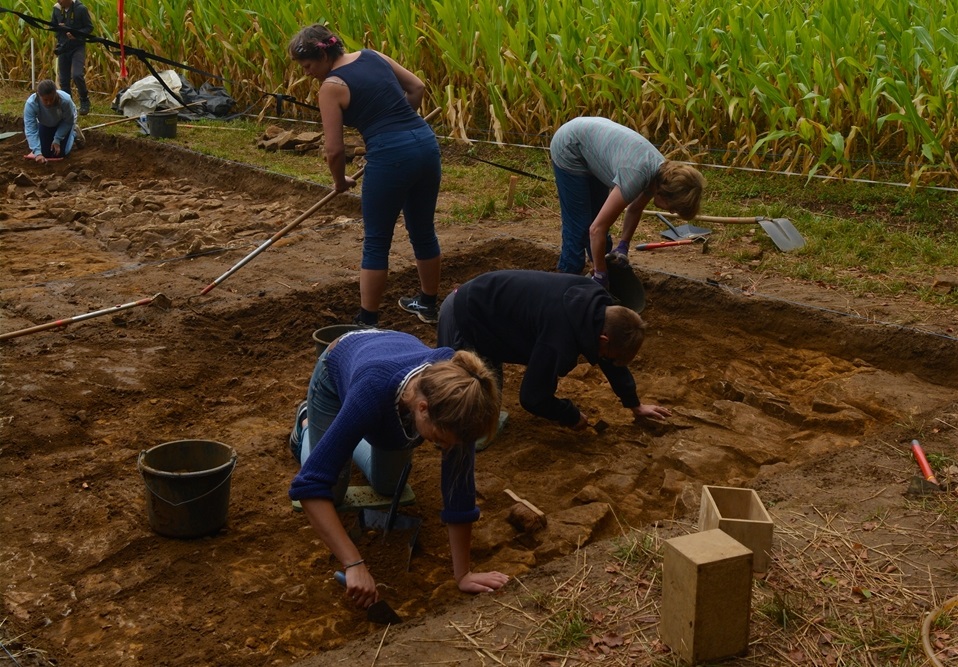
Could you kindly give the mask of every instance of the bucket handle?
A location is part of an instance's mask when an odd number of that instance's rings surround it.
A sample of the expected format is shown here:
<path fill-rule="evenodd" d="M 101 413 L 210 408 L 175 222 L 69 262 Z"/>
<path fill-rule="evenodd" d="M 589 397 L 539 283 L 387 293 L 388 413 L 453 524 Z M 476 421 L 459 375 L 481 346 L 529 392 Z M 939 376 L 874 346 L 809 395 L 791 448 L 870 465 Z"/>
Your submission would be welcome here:
<path fill-rule="evenodd" d="M 214 487 L 206 492 L 194 498 L 176 503 L 166 499 L 151 488 L 141 468 L 141 475 L 148 491 L 158 499 L 173 507 L 177 507 L 195 502 L 211 494 L 218 489 L 224 484 L 230 480 L 236 466 L 237 458 L 234 454 L 230 462 L 232 464 L 229 472 L 223 480 Z"/>

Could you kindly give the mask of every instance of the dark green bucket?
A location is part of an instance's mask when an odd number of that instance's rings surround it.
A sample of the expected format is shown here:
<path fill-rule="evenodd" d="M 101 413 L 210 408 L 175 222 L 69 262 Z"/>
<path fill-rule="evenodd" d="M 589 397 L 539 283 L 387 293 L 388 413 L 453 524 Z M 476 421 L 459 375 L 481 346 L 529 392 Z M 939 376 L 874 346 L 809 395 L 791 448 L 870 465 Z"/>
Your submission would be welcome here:
<path fill-rule="evenodd" d="M 339 325 L 332 325 L 315 330 L 312 337 L 315 344 L 317 357 L 323 353 L 331 342 L 343 334 L 365 328 L 355 324 L 343 324 Z"/>
<path fill-rule="evenodd" d="M 157 111 L 147 114 L 147 129 L 150 136 L 158 138 L 175 138 L 177 127 L 177 111 Z"/>
<path fill-rule="evenodd" d="M 182 440 L 162 444 L 140 453 L 137 464 L 146 486 L 146 497 L 149 522 L 154 531 L 167 537 L 190 538 L 213 534 L 226 525 L 232 476 L 238 456 L 233 448 L 218 442 L 201 440 Z"/>

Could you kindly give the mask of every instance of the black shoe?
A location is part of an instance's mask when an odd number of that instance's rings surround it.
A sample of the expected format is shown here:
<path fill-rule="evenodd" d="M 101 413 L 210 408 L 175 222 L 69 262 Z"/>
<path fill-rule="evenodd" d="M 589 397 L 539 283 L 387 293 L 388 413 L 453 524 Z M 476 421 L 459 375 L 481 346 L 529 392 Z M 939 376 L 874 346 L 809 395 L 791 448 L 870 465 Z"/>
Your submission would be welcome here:
<path fill-rule="evenodd" d="M 376 328 L 379 322 L 371 324 L 363 320 L 363 315 L 361 310 L 353 319 L 353 324 L 361 328 L 366 329 Z"/>
<path fill-rule="evenodd" d="M 81 102 L 78 111 L 79 115 L 85 115 L 89 114 L 91 107 L 90 102 L 87 98 L 86 100 L 81 100 Z"/>
<path fill-rule="evenodd" d="M 420 302 L 420 295 L 413 297 L 403 297 L 398 300 L 398 305 L 405 311 L 415 314 L 423 322 L 429 324 L 436 324 L 438 321 L 438 305 L 427 306 Z"/>

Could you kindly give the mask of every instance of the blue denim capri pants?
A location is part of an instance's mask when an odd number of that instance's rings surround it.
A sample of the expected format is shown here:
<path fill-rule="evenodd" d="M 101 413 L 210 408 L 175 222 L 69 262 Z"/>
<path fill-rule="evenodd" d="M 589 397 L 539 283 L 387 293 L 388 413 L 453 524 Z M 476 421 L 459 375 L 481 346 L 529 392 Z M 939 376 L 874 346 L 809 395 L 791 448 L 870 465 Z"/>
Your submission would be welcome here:
<path fill-rule="evenodd" d="M 416 260 L 428 260 L 440 256 L 440 248 L 434 225 L 435 213 L 441 179 L 441 164 L 439 144 L 431 127 L 425 126 L 417 129 L 383 133 L 370 138 L 366 145 L 367 153 L 362 189 L 362 207 L 364 222 L 364 238 L 361 268 L 369 270 L 388 270 L 388 258 L 398 215 L 402 212 Z"/>

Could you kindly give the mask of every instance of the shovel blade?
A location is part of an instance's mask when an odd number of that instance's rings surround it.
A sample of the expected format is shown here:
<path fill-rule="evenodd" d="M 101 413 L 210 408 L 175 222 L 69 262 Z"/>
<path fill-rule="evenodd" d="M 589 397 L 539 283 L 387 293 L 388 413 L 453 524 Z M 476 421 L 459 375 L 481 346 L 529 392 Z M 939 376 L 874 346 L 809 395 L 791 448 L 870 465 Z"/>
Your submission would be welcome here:
<path fill-rule="evenodd" d="M 662 231 L 660 235 L 666 239 L 674 241 L 688 239 L 694 239 L 709 235 L 713 232 L 709 229 L 700 227 L 689 224 L 684 224 L 676 227 L 670 225 L 670 229 Z"/>
<path fill-rule="evenodd" d="M 367 620 L 374 623 L 385 625 L 392 625 L 402 623 L 402 619 L 391 607 L 385 600 L 379 600 L 367 609 Z"/>
<path fill-rule="evenodd" d="M 783 218 L 769 219 L 760 217 L 757 221 L 779 249 L 785 252 L 803 247 L 805 244 L 805 240 L 799 231 L 788 219 Z"/>
<path fill-rule="evenodd" d="M 386 625 L 398 624 L 402 622 L 402 618 L 397 614 L 385 600 L 379 600 L 367 608 L 367 620 L 374 623 Z M 346 584 L 346 579 L 344 571 L 336 571 L 333 576 L 339 584 L 345 588 Z"/>

